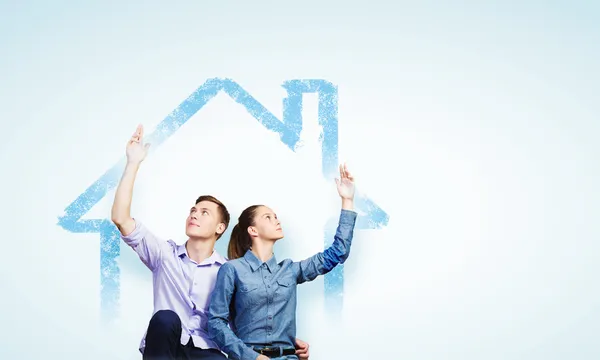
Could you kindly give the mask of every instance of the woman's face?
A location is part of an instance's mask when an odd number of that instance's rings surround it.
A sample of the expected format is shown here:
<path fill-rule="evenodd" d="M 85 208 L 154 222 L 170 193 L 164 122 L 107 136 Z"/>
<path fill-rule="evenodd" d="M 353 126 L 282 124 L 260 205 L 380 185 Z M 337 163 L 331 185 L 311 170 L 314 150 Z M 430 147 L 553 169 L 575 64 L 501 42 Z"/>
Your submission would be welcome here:
<path fill-rule="evenodd" d="M 250 226 L 249 230 L 251 235 L 260 237 L 261 239 L 275 241 L 283 238 L 283 231 L 280 222 L 277 217 L 273 210 L 266 206 L 262 206 L 257 209 L 256 214 L 254 220 L 254 226 Z"/>

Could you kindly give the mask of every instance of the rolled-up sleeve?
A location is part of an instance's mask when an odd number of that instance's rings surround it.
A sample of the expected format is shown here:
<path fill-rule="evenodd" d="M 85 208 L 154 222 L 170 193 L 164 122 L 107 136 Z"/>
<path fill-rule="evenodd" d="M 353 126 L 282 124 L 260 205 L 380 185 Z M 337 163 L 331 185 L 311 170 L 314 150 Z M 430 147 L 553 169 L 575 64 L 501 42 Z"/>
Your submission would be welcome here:
<path fill-rule="evenodd" d="M 142 261 L 150 270 L 154 271 L 158 266 L 160 262 L 164 245 L 167 245 L 167 242 L 158 238 L 151 232 L 138 220 L 134 219 L 135 223 L 135 229 L 129 234 L 125 236 L 121 236 L 122 240 L 136 252 Z"/>

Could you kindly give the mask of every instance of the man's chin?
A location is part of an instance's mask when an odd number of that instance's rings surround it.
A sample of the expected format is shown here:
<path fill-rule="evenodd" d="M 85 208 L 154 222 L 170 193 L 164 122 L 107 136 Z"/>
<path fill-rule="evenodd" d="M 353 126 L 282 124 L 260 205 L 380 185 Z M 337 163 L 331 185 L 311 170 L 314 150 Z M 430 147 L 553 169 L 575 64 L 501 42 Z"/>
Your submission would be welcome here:
<path fill-rule="evenodd" d="M 192 231 L 186 231 L 186 236 L 191 239 L 194 240 L 204 239 L 210 237 L 204 234 Z"/>

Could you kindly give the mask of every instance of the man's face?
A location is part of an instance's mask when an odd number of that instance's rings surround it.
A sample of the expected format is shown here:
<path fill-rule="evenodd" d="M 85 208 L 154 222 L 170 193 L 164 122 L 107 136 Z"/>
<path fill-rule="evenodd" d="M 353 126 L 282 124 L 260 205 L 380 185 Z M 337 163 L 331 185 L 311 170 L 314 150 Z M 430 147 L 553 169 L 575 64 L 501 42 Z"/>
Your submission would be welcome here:
<path fill-rule="evenodd" d="M 217 234 L 222 234 L 225 229 L 225 224 L 223 223 L 219 212 L 218 205 L 210 201 L 201 201 L 191 208 L 189 215 L 186 220 L 186 235 L 191 238 L 208 239 L 216 238 Z"/>

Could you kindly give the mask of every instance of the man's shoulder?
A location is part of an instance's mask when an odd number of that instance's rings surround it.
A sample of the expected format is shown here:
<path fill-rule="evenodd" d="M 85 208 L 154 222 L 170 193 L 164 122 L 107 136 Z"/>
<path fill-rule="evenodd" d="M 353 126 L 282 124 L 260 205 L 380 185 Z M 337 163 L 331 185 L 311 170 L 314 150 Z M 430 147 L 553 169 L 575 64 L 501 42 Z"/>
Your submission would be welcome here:
<path fill-rule="evenodd" d="M 173 240 L 171 238 L 167 238 L 162 241 L 160 241 L 160 245 L 162 249 L 163 254 L 169 254 L 168 258 L 174 258 L 181 257 L 182 254 L 185 254 L 185 245 L 183 244 L 178 244 Z"/>

